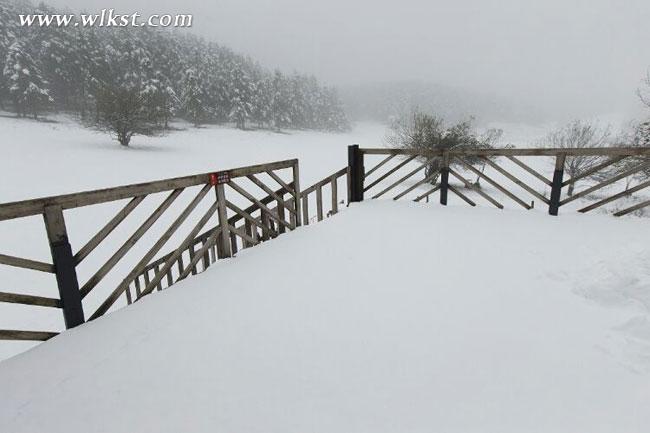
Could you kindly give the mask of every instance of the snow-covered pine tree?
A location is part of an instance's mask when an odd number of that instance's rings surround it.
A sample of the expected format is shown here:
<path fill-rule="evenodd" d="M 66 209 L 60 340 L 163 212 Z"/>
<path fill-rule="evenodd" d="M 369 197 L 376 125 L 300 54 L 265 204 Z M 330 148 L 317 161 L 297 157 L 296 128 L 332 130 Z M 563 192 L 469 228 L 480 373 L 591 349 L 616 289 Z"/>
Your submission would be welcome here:
<path fill-rule="evenodd" d="M 3 74 L 9 95 L 13 102 L 17 115 L 24 117 L 30 114 L 35 118 L 53 101 L 49 93 L 47 83 L 43 78 L 40 70 L 37 64 L 19 41 L 16 41 L 9 47 L 3 70 Z"/>
<path fill-rule="evenodd" d="M 202 82 L 197 71 L 192 68 L 188 68 L 185 72 L 180 84 L 181 94 L 181 109 L 187 119 L 191 120 L 195 127 L 199 126 L 206 120 L 207 108 L 205 104 L 205 87 Z"/>

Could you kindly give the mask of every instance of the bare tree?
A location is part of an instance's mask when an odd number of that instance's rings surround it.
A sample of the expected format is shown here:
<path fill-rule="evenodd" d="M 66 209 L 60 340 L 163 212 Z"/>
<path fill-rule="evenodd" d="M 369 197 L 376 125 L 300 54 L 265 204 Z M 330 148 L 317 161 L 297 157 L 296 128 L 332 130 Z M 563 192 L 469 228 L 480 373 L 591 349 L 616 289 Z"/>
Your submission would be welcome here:
<path fill-rule="evenodd" d="M 466 120 L 451 126 L 447 126 L 441 117 L 421 112 L 416 109 L 407 114 L 401 116 L 394 121 L 386 138 L 388 144 L 395 147 L 409 149 L 424 153 L 428 151 L 451 149 L 486 149 L 494 147 L 502 135 L 502 131 L 497 129 L 488 130 L 485 134 L 479 136 L 473 131 L 472 124 L 473 119 Z M 425 169 L 425 178 L 431 177 L 430 182 L 435 185 L 441 168 L 442 158 L 433 158 Z M 485 164 L 482 159 L 469 157 L 466 162 L 478 166 L 482 173 Z M 479 186 L 480 175 L 474 183 Z M 429 158 L 420 157 L 421 161 Z"/>
<path fill-rule="evenodd" d="M 564 149 L 571 148 L 596 148 L 608 146 L 610 135 L 610 127 L 601 128 L 597 124 L 586 121 L 574 120 L 566 125 L 550 133 L 545 139 L 545 143 L 547 147 Z M 589 155 L 580 155 L 576 156 L 567 156 L 565 163 L 565 171 L 570 178 L 578 176 L 592 168 L 601 161 L 601 157 Z M 570 183 L 567 192 L 568 196 L 572 196 L 577 182 Z"/>
<path fill-rule="evenodd" d="M 153 136 L 163 132 L 167 116 L 161 111 L 155 109 L 156 105 L 152 99 L 153 95 L 142 91 L 136 87 L 102 84 L 97 86 L 94 96 L 96 103 L 96 112 L 94 117 L 89 118 L 86 122 L 87 126 L 100 131 L 106 132 L 114 136 L 121 145 L 128 146 L 132 137 L 136 135 Z"/>

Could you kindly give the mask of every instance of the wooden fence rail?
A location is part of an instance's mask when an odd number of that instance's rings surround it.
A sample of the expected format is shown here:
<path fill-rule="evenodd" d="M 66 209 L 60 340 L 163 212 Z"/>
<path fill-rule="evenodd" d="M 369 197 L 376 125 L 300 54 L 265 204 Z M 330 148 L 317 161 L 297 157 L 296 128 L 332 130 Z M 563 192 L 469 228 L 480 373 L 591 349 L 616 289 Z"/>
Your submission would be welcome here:
<path fill-rule="evenodd" d="M 560 208 L 574 202 L 582 202 L 577 211 L 584 213 L 616 201 L 623 202 L 623 207 L 615 209 L 612 213 L 616 216 L 622 216 L 650 206 L 650 196 L 630 204 L 634 194 L 650 186 L 650 148 L 633 147 L 553 149 L 544 148 L 528 149 L 507 148 L 503 149 L 460 149 L 423 151 L 402 149 L 364 148 L 355 145 L 349 147 L 348 154 L 351 195 L 351 201 L 356 202 L 364 200 L 364 196 L 372 191 L 371 199 L 377 199 L 401 188 L 392 200 L 407 198 L 416 201 L 427 200 L 438 191 L 440 204 L 447 205 L 449 192 L 471 206 L 476 206 L 479 198 L 502 210 L 506 201 L 510 201 L 528 210 L 534 208 L 535 199 L 547 206 L 549 215 L 558 215 Z M 563 178 L 572 158 L 593 158 L 595 162 L 570 179 Z M 372 156 L 380 156 L 379 161 L 366 170 L 363 162 Z M 577 192 L 572 191 L 578 183 L 588 185 Z M 551 173 L 545 175 L 540 167 L 552 169 Z M 476 176 L 476 182 L 470 181 L 469 176 Z M 415 181 L 416 175 L 423 172 L 421 178 Z M 630 181 L 638 178 L 637 185 Z M 620 190 L 610 191 L 617 186 Z M 498 195 L 504 196 L 505 202 Z"/>
<path fill-rule="evenodd" d="M 113 308 L 117 300 L 124 294 L 127 305 L 156 290 L 161 290 L 191 275 L 204 270 L 219 259 L 231 257 L 239 251 L 275 237 L 301 225 L 301 201 L 298 160 L 294 159 L 228 170 L 53 197 L 0 204 L 0 221 L 42 215 L 53 261 L 49 263 L 0 253 L 0 264 L 55 275 L 60 298 L 55 298 L 0 291 L 0 302 L 61 309 L 67 329 L 102 316 Z M 69 240 L 64 211 L 122 200 L 129 201 L 75 252 Z M 79 283 L 77 269 L 93 252 L 103 249 L 106 241 L 148 197 L 163 194 L 164 198 L 106 260 L 94 270 L 86 281 Z M 134 264 L 127 265 L 125 259 L 162 220 L 163 215 L 175 215 L 171 223 L 160 233 L 155 234 L 156 240 Z M 47 340 L 57 332 L 0 329 L 0 340 Z M 86 298 L 95 293 L 110 274 L 120 273 L 122 269 L 129 269 L 100 301 L 99 306 L 90 310 Z M 179 235 L 184 223 L 191 227 L 171 251 L 159 256 L 160 250 Z M 179 196 L 193 188 L 194 192 L 188 204 L 179 208 Z M 284 179 L 282 172 L 288 170 L 290 179 Z M 249 202 L 241 207 L 240 202 Z"/>

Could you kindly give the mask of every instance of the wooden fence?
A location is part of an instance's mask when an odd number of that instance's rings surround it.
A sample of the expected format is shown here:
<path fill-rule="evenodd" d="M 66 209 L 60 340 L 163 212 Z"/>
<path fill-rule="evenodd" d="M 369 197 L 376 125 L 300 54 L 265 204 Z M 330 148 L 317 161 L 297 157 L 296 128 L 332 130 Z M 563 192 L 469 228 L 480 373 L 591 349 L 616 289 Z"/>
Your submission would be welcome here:
<path fill-rule="evenodd" d="M 59 298 L 0 291 L 0 302 L 61 309 L 66 327 L 70 328 L 99 317 L 116 308 L 118 299 L 129 305 L 156 290 L 161 290 L 206 269 L 218 260 L 231 257 L 239 251 L 276 237 L 303 224 L 320 221 L 337 213 L 343 204 L 341 187 L 346 188 L 347 202 L 360 202 L 368 195 L 373 199 L 389 198 L 427 201 L 438 192 L 440 204 L 447 205 L 450 193 L 474 207 L 480 199 L 502 210 L 506 203 L 529 210 L 541 201 L 551 215 L 558 215 L 559 208 L 572 206 L 582 213 L 624 202 L 613 211 L 618 217 L 650 207 L 650 197 L 638 197 L 650 184 L 650 148 L 441 150 L 422 152 L 402 149 L 364 148 L 355 145 L 348 148 L 348 165 L 301 191 L 298 160 L 289 160 L 146 183 L 4 204 L 0 204 L 0 222 L 42 215 L 52 262 L 0 254 L 0 264 L 53 275 L 57 284 Z M 65 212 L 85 207 L 122 201 L 116 213 L 75 252 L 70 242 Z M 92 253 L 112 251 L 107 238 L 148 198 L 162 196 L 154 207 L 112 254 L 89 272 L 89 277 L 80 285 L 78 269 Z M 0 340 L 48 340 L 58 332 L 0 329 Z M 132 263 L 127 264 L 125 258 L 154 226 L 160 230 Z M 589 157 L 589 168 L 565 180 L 565 168 L 579 158 Z M 106 283 L 96 306 L 92 308 L 87 295 L 98 293 L 99 287 L 110 273 L 120 273 L 114 282 Z M 179 206 L 179 197 L 186 191 L 192 191 L 190 203 Z M 168 213 L 173 221 L 164 228 L 155 223 Z M 379 158 L 368 170 L 365 165 L 371 158 Z M 184 224 L 190 227 L 183 236 L 179 230 Z M 167 244 L 173 245 L 165 254 L 159 254 Z M 215 197 L 206 200 L 213 189 Z"/>
<path fill-rule="evenodd" d="M 0 291 L 0 302 L 61 309 L 67 329 L 104 315 L 116 305 L 116 301 L 123 295 L 129 304 L 156 290 L 160 290 L 203 270 L 219 259 L 230 257 L 241 249 L 251 247 L 301 225 L 301 202 L 298 160 L 294 159 L 228 170 L 106 189 L 10 203 L 0 205 L 0 221 L 42 215 L 52 259 L 49 263 L 0 253 L 0 264 L 54 275 L 60 296 L 56 298 Z M 84 207 L 119 201 L 127 201 L 88 241 L 75 251 L 69 240 L 65 212 Z M 78 277 L 78 268 L 94 252 L 106 249 L 106 240 L 147 198 L 162 195 L 163 199 L 119 246 L 111 256 L 90 273 L 90 277 L 81 284 Z M 127 255 L 164 216 L 174 219 L 155 236 L 153 244 L 131 264 L 123 263 Z M 117 270 L 129 269 L 101 298 L 98 307 L 90 309 L 85 300 L 91 292 L 95 292 L 106 276 Z M 0 340 L 46 340 L 54 336 L 57 332 L 0 329 Z M 175 206 L 184 191 L 191 191 L 189 203 L 184 206 Z M 171 251 L 156 258 L 163 247 L 175 240 Z M 180 237 L 179 228 L 189 225 L 189 231 Z"/>
<path fill-rule="evenodd" d="M 532 209 L 537 201 L 547 206 L 549 215 L 558 215 L 560 207 L 577 206 L 577 211 L 583 213 L 624 202 L 623 206 L 612 209 L 613 215 L 622 216 L 650 206 L 650 197 L 633 198 L 650 185 L 650 148 L 616 148 L 532 149 L 475 149 L 422 151 L 380 148 L 360 148 L 356 145 L 349 147 L 348 153 L 350 180 L 350 201 L 359 202 L 369 195 L 373 200 L 392 195 L 392 200 L 409 199 L 416 201 L 429 200 L 433 194 L 438 193 L 440 204 L 447 205 L 450 192 L 469 205 L 475 207 L 479 198 L 500 209 L 504 208 L 504 199 L 527 210 Z M 586 167 L 572 177 L 565 179 L 565 170 L 581 159 Z M 365 161 L 374 157 L 379 159 L 366 171 Z M 472 182 L 469 177 L 476 177 L 477 181 Z M 578 183 L 585 187 L 577 188 Z"/>

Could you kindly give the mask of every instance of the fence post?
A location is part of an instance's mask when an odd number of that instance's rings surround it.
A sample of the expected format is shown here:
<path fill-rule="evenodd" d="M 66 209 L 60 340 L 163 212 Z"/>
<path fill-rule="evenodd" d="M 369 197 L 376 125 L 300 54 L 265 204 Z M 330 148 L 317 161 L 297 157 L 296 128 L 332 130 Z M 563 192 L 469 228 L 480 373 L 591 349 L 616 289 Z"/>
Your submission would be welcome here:
<path fill-rule="evenodd" d="M 556 156 L 556 160 L 554 173 L 551 188 L 551 192 L 549 204 L 549 214 L 554 216 L 558 215 L 560 205 L 561 193 L 563 178 L 564 169 L 566 154 L 560 154 Z"/>
<path fill-rule="evenodd" d="M 69 242 L 62 209 L 60 206 L 50 206 L 45 208 L 43 216 L 51 253 L 63 312 L 64 320 L 67 329 L 75 327 L 85 322 L 82 300 L 76 272 L 76 265 L 71 246 Z"/>
<path fill-rule="evenodd" d="M 348 169 L 349 175 L 348 198 L 348 203 L 355 202 L 361 202 L 364 198 L 364 179 L 365 171 L 363 161 L 363 152 L 360 151 L 358 143 L 354 145 L 348 146 Z"/>
<path fill-rule="evenodd" d="M 296 213 L 295 218 L 295 226 L 298 227 L 301 225 L 301 192 L 299 178 L 299 163 L 297 159 L 292 168 L 293 177 L 294 193 L 294 209 Z"/>
<path fill-rule="evenodd" d="M 218 204 L 218 213 L 219 225 L 221 228 L 221 246 L 223 257 L 232 257 L 232 253 L 230 241 L 230 232 L 228 224 L 227 209 L 226 204 L 224 184 L 219 182 L 215 187 Z"/>
<path fill-rule="evenodd" d="M 447 205 L 448 191 L 449 166 L 449 156 L 448 151 L 444 151 L 442 157 L 442 165 L 440 171 L 440 204 Z"/>

